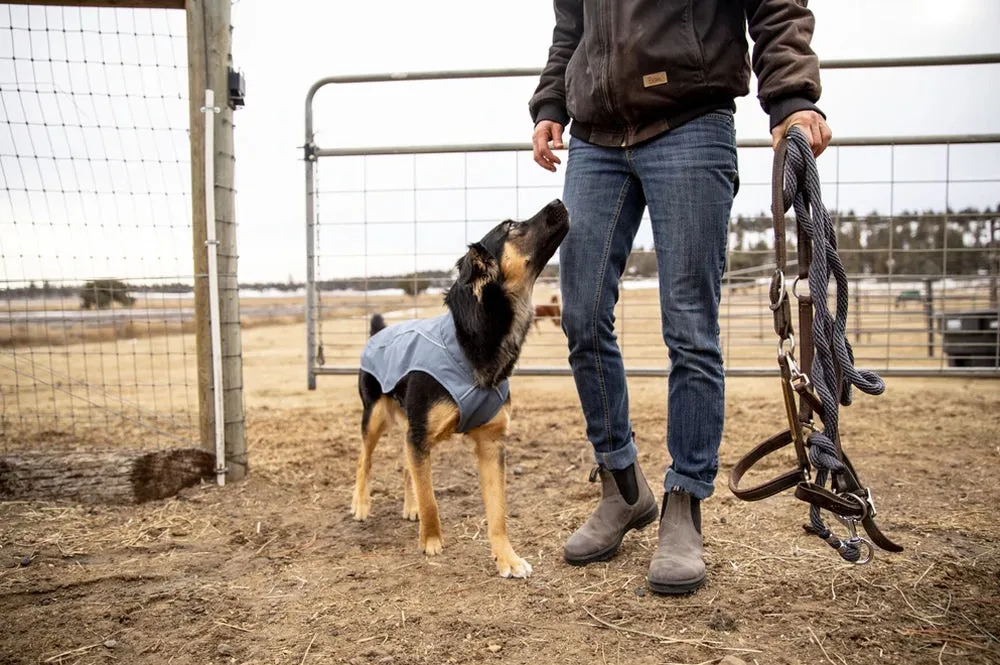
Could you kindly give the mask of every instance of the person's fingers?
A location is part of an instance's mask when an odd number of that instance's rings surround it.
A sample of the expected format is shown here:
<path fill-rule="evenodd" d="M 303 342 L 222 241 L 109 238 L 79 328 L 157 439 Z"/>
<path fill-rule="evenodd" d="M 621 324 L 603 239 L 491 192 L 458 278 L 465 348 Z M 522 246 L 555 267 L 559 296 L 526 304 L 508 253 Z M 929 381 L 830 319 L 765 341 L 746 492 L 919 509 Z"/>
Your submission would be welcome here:
<path fill-rule="evenodd" d="M 545 153 L 549 151 L 547 146 L 548 140 L 547 132 L 536 130 L 533 136 L 533 157 L 535 162 L 543 168 L 550 171 L 554 171 L 554 167 L 546 160 Z"/>
<path fill-rule="evenodd" d="M 817 157 L 824 152 L 832 139 L 832 131 L 829 127 L 826 122 L 821 120 L 819 127 L 821 142 L 819 151 L 815 153 Z"/>
<path fill-rule="evenodd" d="M 823 153 L 832 139 L 832 132 L 821 115 L 812 111 L 805 111 L 792 114 L 779 126 L 772 130 L 772 149 L 777 149 L 778 144 L 783 137 L 787 136 L 792 127 L 798 127 L 803 133 L 808 142 L 815 157 Z"/>
<path fill-rule="evenodd" d="M 564 127 L 560 124 L 552 121 L 542 121 L 536 126 L 533 136 L 533 157 L 535 162 L 547 170 L 555 173 L 557 164 L 561 164 L 561 160 L 553 153 L 553 149 L 563 149 L 562 135 Z"/>
<path fill-rule="evenodd" d="M 549 144 L 552 133 L 551 122 L 544 121 L 537 126 L 533 135 L 533 152 L 534 160 L 538 165 L 547 170 L 554 172 L 555 168 L 553 161 L 556 157 L 552 154 Z"/>

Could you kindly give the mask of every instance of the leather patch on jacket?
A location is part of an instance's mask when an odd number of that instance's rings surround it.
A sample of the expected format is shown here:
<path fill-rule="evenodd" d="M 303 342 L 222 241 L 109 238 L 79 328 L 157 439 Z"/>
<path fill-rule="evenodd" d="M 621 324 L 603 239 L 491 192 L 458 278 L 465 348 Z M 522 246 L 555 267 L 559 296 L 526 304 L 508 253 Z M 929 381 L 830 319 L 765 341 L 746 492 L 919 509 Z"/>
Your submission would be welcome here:
<path fill-rule="evenodd" d="M 668 83 L 668 78 L 666 72 L 660 72 L 644 75 L 642 79 L 644 87 L 648 88 Z"/>

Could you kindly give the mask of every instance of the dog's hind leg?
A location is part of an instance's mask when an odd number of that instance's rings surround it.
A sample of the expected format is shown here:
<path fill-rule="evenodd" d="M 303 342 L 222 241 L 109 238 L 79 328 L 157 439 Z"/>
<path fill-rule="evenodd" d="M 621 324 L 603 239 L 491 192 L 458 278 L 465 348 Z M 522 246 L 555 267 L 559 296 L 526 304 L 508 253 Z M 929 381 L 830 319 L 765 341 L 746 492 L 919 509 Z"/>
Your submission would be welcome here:
<path fill-rule="evenodd" d="M 408 445 L 404 439 L 403 454 L 403 482 L 404 488 L 403 515 L 404 519 L 411 521 L 418 521 L 418 506 L 415 495 L 413 481 L 406 449 Z"/>
<path fill-rule="evenodd" d="M 442 551 L 443 542 L 438 507 L 434 494 L 431 471 L 430 450 L 433 445 L 450 437 L 458 423 L 459 413 L 456 405 L 447 399 L 433 404 L 426 412 L 426 422 L 416 418 L 410 419 L 406 449 L 408 464 L 419 516 L 419 543 L 422 550 L 428 555 L 436 555 Z"/>
<path fill-rule="evenodd" d="M 502 411 L 489 423 L 470 432 L 469 437 L 475 442 L 479 468 L 481 490 L 487 519 L 488 535 L 499 574 L 503 577 L 526 578 L 532 574 L 532 566 L 516 554 L 509 541 L 506 528 L 505 471 L 505 450 L 501 439 L 506 432 L 510 413 L 509 405 L 505 405 Z"/>
<path fill-rule="evenodd" d="M 362 418 L 362 444 L 357 464 L 356 483 L 352 503 L 352 511 L 354 519 L 358 521 L 364 521 L 369 516 L 371 505 L 369 479 L 373 452 L 378 441 L 389 426 L 392 416 L 388 397 L 381 397 L 364 410 Z"/>

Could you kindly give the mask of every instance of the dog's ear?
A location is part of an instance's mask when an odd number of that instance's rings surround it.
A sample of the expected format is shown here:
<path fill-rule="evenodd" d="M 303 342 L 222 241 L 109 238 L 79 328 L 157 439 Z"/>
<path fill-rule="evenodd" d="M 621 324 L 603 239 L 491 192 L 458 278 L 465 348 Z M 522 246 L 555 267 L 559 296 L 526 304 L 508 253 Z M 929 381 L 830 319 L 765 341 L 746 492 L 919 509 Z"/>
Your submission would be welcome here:
<path fill-rule="evenodd" d="M 457 261 L 458 276 L 457 283 L 470 285 L 475 282 L 489 277 L 491 271 L 497 262 L 479 242 L 470 245 L 466 254 Z"/>
<path fill-rule="evenodd" d="M 445 296 L 445 304 L 452 313 L 460 335 L 481 345 L 485 338 L 495 334 L 498 329 L 496 325 L 490 326 L 489 319 L 502 304 L 496 301 L 505 299 L 502 287 L 498 282 L 499 268 L 497 259 L 478 242 L 470 245 L 468 251 L 456 264 L 459 273 L 456 281 L 448 290 Z"/>

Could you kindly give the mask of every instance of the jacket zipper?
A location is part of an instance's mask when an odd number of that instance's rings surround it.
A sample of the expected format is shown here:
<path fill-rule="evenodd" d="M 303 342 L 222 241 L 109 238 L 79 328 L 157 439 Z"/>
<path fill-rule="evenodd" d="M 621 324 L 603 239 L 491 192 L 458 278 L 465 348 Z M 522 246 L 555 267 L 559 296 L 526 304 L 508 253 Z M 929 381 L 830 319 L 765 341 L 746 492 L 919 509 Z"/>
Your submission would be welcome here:
<path fill-rule="evenodd" d="M 598 5 L 599 9 L 598 14 L 600 18 L 598 34 L 600 38 L 603 60 L 600 66 L 598 82 L 602 100 L 606 112 L 613 117 L 614 113 L 610 90 L 611 65 L 610 58 L 610 29 L 608 25 L 610 21 L 610 12 L 605 1 L 599 0 Z"/>
<path fill-rule="evenodd" d="M 602 53 L 603 61 L 601 65 L 598 83 L 600 94 L 606 110 L 612 120 L 616 118 L 619 114 L 611 88 L 612 69 L 611 54 L 611 31 L 610 26 L 612 9 L 608 8 L 607 0 L 598 0 L 600 20 L 598 34 L 601 40 Z M 625 134 L 621 142 L 621 147 L 625 147 L 627 143 L 627 138 L 630 130 L 626 122 Z"/>

